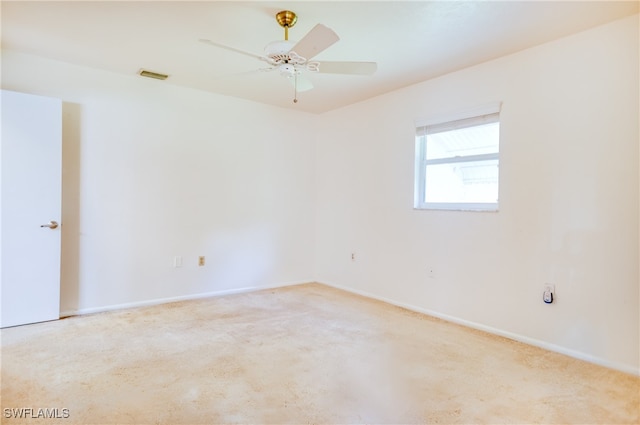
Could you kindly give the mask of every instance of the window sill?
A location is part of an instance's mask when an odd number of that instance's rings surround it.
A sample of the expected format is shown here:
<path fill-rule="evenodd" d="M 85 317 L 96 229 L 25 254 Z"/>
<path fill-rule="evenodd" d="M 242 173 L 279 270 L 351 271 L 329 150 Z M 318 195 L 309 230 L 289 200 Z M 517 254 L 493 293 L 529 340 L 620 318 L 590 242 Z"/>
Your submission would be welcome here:
<path fill-rule="evenodd" d="M 415 206 L 414 205 L 414 210 L 439 210 L 452 211 L 475 212 L 499 212 L 498 204 L 488 203 L 425 203 Z"/>

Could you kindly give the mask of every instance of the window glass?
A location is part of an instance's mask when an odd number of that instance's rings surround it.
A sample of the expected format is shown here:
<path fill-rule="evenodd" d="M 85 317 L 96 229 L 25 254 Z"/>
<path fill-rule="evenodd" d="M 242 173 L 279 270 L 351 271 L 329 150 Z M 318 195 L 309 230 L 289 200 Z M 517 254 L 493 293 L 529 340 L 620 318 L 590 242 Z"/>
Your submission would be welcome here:
<path fill-rule="evenodd" d="M 493 160 L 458 163 L 447 163 L 432 165 L 426 168 L 425 185 L 425 202 L 430 203 L 498 203 L 498 159 Z"/>
<path fill-rule="evenodd" d="M 428 134 L 428 143 L 426 151 L 426 159 L 433 159 L 482 154 L 489 153 L 497 153 L 499 150 L 499 122 L 492 123 L 450 131 L 445 131 L 432 134 Z"/>
<path fill-rule="evenodd" d="M 499 182 L 499 112 L 422 126 L 416 129 L 416 168 L 415 207 L 425 209 L 489 210 L 494 211 L 498 209 Z"/>

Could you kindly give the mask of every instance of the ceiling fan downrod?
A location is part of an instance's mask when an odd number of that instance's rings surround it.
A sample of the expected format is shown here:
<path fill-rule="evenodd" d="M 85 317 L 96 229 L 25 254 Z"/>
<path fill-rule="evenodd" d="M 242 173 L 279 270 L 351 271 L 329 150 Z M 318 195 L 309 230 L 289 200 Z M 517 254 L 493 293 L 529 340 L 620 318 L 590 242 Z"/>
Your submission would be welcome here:
<path fill-rule="evenodd" d="M 297 21 L 297 16 L 294 12 L 286 10 L 282 10 L 276 14 L 276 19 L 279 25 L 284 28 L 285 34 L 285 41 L 288 41 L 288 29 L 294 26 Z"/>

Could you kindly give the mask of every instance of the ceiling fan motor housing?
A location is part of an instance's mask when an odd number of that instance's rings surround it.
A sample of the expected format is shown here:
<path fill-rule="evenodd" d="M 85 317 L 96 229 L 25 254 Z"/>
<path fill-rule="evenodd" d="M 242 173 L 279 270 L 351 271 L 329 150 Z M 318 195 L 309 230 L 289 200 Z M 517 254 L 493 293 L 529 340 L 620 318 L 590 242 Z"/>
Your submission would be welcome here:
<path fill-rule="evenodd" d="M 291 49 L 295 44 L 295 42 L 286 40 L 270 42 L 265 48 L 265 56 L 270 62 L 272 66 L 277 66 L 278 69 L 281 75 L 288 77 L 301 73 L 301 67 L 306 63 L 306 59 L 293 52 Z"/>
<path fill-rule="evenodd" d="M 265 47 L 265 56 L 273 59 L 277 62 L 280 57 L 284 60 L 288 57 L 288 53 L 295 44 L 295 42 L 282 40 L 278 40 L 270 43 Z"/>

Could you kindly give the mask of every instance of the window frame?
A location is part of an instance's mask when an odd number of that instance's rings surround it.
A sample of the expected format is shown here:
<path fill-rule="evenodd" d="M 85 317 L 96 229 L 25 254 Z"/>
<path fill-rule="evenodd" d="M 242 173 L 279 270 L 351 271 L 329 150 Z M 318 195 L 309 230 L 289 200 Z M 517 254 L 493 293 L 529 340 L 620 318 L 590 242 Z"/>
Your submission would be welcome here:
<path fill-rule="evenodd" d="M 467 202 L 429 202 L 425 201 L 426 193 L 426 172 L 429 165 L 475 162 L 489 160 L 497 160 L 499 168 L 500 160 L 500 140 L 498 140 L 498 152 L 494 153 L 460 156 L 432 159 L 426 159 L 427 139 L 429 132 L 434 133 L 441 132 L 448 128 L 452 130 L 477 126 L 493 122 L 500 122 L 501 102 L 495 102 L 489 104 L 452 114 L 436 116 L 420 121 L 416 121 L 415 148 L 414 210 L 443 210 L 462 211 L 495 212 L 499 211 L 499 199 L 494 202 L 485 203 Z M 459 125 L 465 121 L 475 123 L 470 125 Z M 498 178 L 498 191 L 500 186 L 500 172 Z"/>

